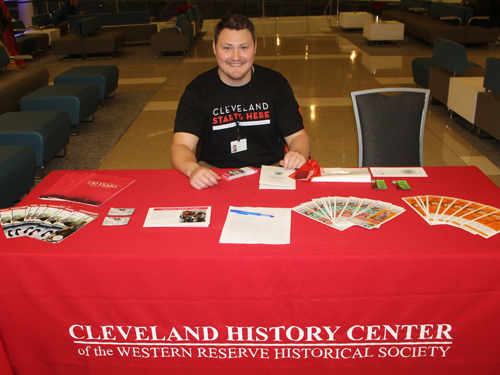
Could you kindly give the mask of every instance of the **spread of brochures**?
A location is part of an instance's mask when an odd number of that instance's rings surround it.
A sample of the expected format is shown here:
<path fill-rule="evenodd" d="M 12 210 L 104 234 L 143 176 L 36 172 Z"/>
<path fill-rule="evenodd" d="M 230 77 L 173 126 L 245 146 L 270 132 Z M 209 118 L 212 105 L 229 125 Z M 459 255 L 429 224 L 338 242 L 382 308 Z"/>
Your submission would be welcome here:
<path fill-rule="evenodd" d="M 425 221 L 431 225 L 439 225 L 446 224 L 460 228 L 474 234 L 478 234 L 484 238 L 488 238 L 500 232 L 500 209 L 487 205 L 463 199 L 431 195 L 407 197 L 401 198 L 416 211 Z"/>
<path fill-rule="evenodd" d="M 36 239 L 51 243 L 58 243 L 85 226 L 97 218 L 99 214 L 86 211 L 79 211 L 75 210 L 70 207 L 47 205 L 29 205 L 31 206 L 15 207 L 8 209 L 0 210 L 1 225 L 4 233 L 7 239 L 11 239 L 25 237 Z"/>
<path fill-rule="evenodd" d="M 261 172 L 259 180 L 259 189 L 283 189 L 292 190 L 296 189 L 296 180 L 289 177 L 296 170 L 288 170 L 281 167 L 267 166 L 261 166 Z"/>
<path fill-rule="evenodd" d="M 374 177 L 428 177 L 424 169 L 425 168 L 417 167 L 386 167 L 382 168 L 378 167 L 373 167 L 369 169 Z"/>
<path fill-rule="evenodd" d="M 42 199 L 68 201 L 95 206 L 99 206 L 134 182 L 134 180 L 116 176 L 85 172 L 67 172 L 38 198 Z"/>
<path fill-rule="evenodd" d="M 209 227 L 211 216 L 211 206 L 194 206 L 192 207 L 153 207 L 149 209 L 143 227 Z"/>
<path fill-rule="evenodd" d="M 240 207 L 235 207 L 230 205 L 219 243 L 258 244 L 290 244 L 291 220 L 291 209 L 287 208 Z"/>
<path fill-rule="evenodd" d="M 369 229 L 378 228 L 383 224 L 396 217 L 405 211 L 404 208 L 382 201 L 353 197 L 342 197 L 335 196 L 318 198 L 293 208 L 296 212 L 312 219 L 341 231 L 353 226 L 359 226 Z"/>
<path fill-rule="evenodd" d="M 321 173 L 321 176 L 317 176 L 312 178 L 311 182 L 366 182 L 371 183 L 371 177 L 370 172 L 368 168 L 324 168 Z"/>

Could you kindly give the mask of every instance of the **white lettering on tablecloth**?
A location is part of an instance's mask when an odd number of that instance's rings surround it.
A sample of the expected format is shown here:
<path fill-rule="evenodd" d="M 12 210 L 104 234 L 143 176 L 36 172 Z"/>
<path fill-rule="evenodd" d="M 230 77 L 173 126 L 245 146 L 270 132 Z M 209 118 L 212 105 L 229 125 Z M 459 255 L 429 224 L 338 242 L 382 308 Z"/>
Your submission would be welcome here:
<path fill-rule="evenodd" d="M 227 326 L 221 329 L 210 326 L 191 327 L 187 326 L 178 327 L 146 326 L 121 326 L 107 325 L 99 326 L 76 324 L 69 327 L 69 333 L 75 344 L 80 345 L 76 351 L 82 356 L 103 357 L 117 355 L 121 357 L 142 358 L 186 358 L 227 359 L 247 358 L 273 360 L 300 359 L 349 359 L 378 358 L 384 359 L 397 358 L 446 357 L 453 342 L 451 334 L 452 328 L 450 324 L 354 325 L 344 329 L 342 326 L 274 326 L 270 327 L 238 326 Z"/>

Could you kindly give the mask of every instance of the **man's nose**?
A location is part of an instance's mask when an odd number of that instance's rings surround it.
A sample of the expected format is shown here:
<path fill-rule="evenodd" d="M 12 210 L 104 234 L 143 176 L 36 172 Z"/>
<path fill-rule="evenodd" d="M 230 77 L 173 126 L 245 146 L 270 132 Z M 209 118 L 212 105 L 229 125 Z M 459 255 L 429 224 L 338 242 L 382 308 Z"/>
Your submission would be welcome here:
<path fill-rule="evenodd" d="M 233 49 L 231 57 L 234 60 L 238 60 L 240 56 L 240 54 L 239 49 L 235 48 L 236 49 Z"/>

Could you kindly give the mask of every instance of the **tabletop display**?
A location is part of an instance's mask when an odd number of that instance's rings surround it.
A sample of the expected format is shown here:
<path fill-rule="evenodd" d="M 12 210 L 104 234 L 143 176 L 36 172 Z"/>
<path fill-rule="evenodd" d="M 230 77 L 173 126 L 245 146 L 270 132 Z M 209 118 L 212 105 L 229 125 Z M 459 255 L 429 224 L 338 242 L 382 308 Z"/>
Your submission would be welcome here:
<path fill-rule="evenodd" d="M 9 239 L 0 232 L 0 373 L 8 375 L 125 374 L 349 374 L 498 374 L 500 370 L 500 326 L 496 323 L 500 312 L 500 241 L 495 216 L 500 203 L 500 189 L 475 167 L 425 167 L 425 174 L 418 177 L 377 177 L 377 182 L 319 182 L 296 181 L 295 189 L 261 188 L 259 172 L 232 179 L 221 179 L 218 186 L 199 191 L 192 188 L 187 178 L 176 170 L 73 171 L 111 177 L 127 186 L 95 207 L 70 201 L 54 202 L 40 199 L 67 176 L 67 171 L 51 172 L 12 212 L 34 221 L 39 207 L 51 207 L 52 219 L 91 210 L 93 219 L 60 242 L 34 241 L 24 234 Z"/>

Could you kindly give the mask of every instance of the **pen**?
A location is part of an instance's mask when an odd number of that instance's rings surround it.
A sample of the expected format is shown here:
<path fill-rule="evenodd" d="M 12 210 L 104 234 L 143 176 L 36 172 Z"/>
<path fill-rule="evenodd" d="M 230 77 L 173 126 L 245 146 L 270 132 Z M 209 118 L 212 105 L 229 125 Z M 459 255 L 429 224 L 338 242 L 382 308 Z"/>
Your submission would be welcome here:
<path fill-rule="evenodd" d="M 251 212 L 239 210 L 231 209 L 230 212 L 243 215 L 261 216 L 264 217 L 274 217 L 273 215 L 260 213 Z"/>

